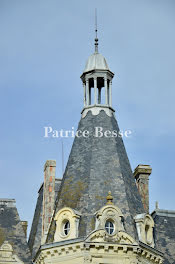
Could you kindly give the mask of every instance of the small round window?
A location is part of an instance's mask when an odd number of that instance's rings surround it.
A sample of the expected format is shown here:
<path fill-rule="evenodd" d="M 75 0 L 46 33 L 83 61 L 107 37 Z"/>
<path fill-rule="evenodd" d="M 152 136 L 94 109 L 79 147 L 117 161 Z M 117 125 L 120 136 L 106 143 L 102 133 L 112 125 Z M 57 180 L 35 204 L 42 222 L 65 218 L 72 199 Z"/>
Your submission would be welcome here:
<path fill-rule="evenodd" d="M 68 221 L 66 221 L 63 226 L 63 233 L 64 235 L 68 235 L 68 234 L 70 230 L 70 222 Z"/>
<path fill-rule="evenodd" d="M 105 226 L 105 230 L 106 230 L 109 235 L 110 233 L 110 235 L 114 233 L 114 225 L 112 221 L 111 220 L 107 220 Z"/>

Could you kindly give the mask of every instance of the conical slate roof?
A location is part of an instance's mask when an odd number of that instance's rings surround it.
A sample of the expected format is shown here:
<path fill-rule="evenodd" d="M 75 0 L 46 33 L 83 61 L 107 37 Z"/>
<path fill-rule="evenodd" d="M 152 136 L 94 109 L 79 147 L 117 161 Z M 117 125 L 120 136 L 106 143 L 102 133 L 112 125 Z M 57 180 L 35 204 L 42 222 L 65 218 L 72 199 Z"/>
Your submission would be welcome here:
<path fill-rule="evenodd" d="M 132 236 L 136 238 L 135 226 L 133 218 L 136 214 L 143 213 L 144 211 L 140 196 L 137 189 L 124 145 L 121 137 L 94 137 L 94 131 L 96 127 L 102 127 L 104 132 L 106 130 L 114 131 L 112 130 L 119 131 L 117 122 L 114 116 L 108 116 L 103 110 L 97 115 L 92 115 L 90 110 L 85 117 L 80 119 L 78 130 L 82 131 L 87 130 L 90 132 L 90 136 L 86 138 L 84 137 L 75 138 L 61 185 L 56 204 L 55 213 L 60 209 L 67 206 L 79 211 L 82 215 L 80 220 L 79 233 L 79 237 L 86 236 L 95 229 L 95 220 L 94 213 L 106 204 L 106 197 L 109 190 L 112 193 L 114 204 L 121 209 L 124 216 L 124 226 L 126 231 Z M 48 242 L 52 242 L 55 228 L 55 224 L 53 220 L 49 233 Z"/>

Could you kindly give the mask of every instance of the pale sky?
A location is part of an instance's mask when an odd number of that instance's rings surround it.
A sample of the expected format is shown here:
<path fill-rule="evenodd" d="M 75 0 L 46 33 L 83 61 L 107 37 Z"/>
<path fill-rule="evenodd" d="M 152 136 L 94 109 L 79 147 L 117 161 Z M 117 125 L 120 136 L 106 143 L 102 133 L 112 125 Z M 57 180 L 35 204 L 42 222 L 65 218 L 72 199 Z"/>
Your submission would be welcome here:
<path fill-rule="evenodd" d="M 175 0 L 91 0 L 87 1 L 79 0 L 0 0 L 0 89 L 1 93 L 0 116 L 1 127 L 0 134 L 0 169 L 1 175 L 0 198 L 15 198 L 21 220 L 29 220 L 29 229 L 31 224 L 37 199 L 38 190 L 43 180 L 43 167 L 46 159 L 56 159 L 57 163 L 56 177 L 62 178 L 61 139 L 44 138 L 44 126 L 50 126 L 58 130 L 62 129 L 69 130 L 73 127 L 77 128 L 83 106 L 83 89 L 80 77 L 83 71 L 87 59 L 94 51 L 94 11 L 97 6 L 98 22 L 99 52 L 104 55 L 110 68 L 115 74 L 113 81 L 113 106 L 116 111 L 116 116 L 121 130 L 131 129 L 133 135 L 124 141 L 131 165 L 133 170 L 138 164 L 150 164 L 153 170 L 150 179 L 150 202 L 151 212 L 155 207 L 155 201 L 159 201 L 159 208 L 175 210 L 175 199 L 174 188 L 175 184 L 174 169 L 175 143 L 175 124 L 174 120 L 175 108 L 174 100 L 175 96 L 175 14 Z M 64 139 L 64 155 L 65 165 L 71 148 L 72 139 Z"/>

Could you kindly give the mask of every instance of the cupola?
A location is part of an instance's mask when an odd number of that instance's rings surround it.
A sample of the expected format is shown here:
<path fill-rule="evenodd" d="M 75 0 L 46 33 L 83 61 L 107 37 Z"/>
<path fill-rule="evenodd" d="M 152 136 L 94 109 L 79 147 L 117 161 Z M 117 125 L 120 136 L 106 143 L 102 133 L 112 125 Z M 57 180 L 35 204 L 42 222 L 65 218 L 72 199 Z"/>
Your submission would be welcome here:
<path fill-rule="evenodd" d="M 94 110 L 94 108 L 100 108 L 103 110 L 107 111 L 109 114 L 109 108 L 111 112 L 115 112 L 112 108 L 112 80 L 114 76 L 114 74 L 109 68 L 106 60 L 104 56 L 98 52 L 98 45 L 97 30 L 96 28 L 95 48 L 95 52 L 91 55 L 89 57 L 86 63 L 86 65 L 82 75 L 81 74 L 81 79 L 83 83 L 84 91 L 84 108 L 82 112 L 83 114 L 84 110 L 87 114 L 87 110 Z"/>

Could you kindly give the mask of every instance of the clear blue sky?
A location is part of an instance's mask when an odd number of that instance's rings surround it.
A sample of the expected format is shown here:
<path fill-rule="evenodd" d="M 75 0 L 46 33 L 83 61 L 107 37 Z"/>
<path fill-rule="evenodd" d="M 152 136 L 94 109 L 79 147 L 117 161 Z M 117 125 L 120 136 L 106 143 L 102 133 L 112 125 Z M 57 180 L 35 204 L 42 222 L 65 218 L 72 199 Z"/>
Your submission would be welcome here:
<path fill-rule="evenodd" d="M 83 105 L 83 89 L 80 77 L 88 57 L 94 50 L 94 8 L 98 7 L 99 50 L 106 58 L 111 70 L 115 73 L 113 84 L 113 104 L 120 129 L 132 129 L 132 138 L 125 139 L 125 144 L 131 164 L 133 170 L 138 164 L 150 164 L 153 170 L 150 180 L 150 206 L 153 211 L 155 201 L 158 200 L 161 209 L 175 209 L 174 203 L 175 199 L 174 189 L 175 183 L 174 161 L 175 151 L 175 106 L 174 102 L 175 94 L 175 15 L 175 1 L 167 0 L 91 0 L 87 1 L 77 0 L 29 0 L 0 0 L 0 9 L 0 120 L 1 124 L 0 135 L 0 198 L 15 198 L 21 220 L 28 220 L 30 226 L 33 216 L 39 187 L 43 180 L 43 167 L 46 159 L 57 159 L 57 177 L 62 177 L 61 158 L 61 139 L 44 139 L 44 126 L 51 126 L 56 129 L 70 129 L 77 126 Z M 72 143 L 72 139 L 64 139 L 65 161 L 68 157 Z"/>

